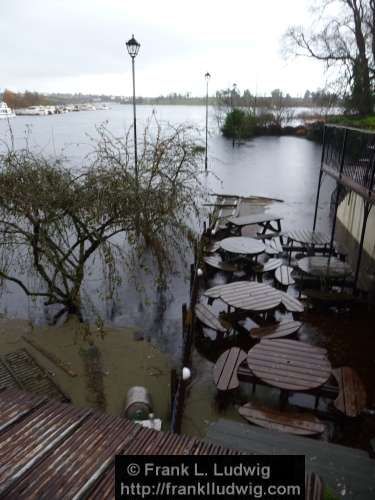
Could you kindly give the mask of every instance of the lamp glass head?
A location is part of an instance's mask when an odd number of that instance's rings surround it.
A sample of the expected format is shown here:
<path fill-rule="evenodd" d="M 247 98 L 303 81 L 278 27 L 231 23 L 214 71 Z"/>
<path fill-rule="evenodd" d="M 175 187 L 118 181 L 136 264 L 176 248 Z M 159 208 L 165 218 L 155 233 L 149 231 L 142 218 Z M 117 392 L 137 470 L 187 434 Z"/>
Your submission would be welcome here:
<path fill-rule="evenodd" d="M 126 42 L 127 51 L 132 58 L 136 57 L 139 51 L 140 45 L 138 41 L 134 38 L 134 35 L 132 35 L 132 38 Z"/>

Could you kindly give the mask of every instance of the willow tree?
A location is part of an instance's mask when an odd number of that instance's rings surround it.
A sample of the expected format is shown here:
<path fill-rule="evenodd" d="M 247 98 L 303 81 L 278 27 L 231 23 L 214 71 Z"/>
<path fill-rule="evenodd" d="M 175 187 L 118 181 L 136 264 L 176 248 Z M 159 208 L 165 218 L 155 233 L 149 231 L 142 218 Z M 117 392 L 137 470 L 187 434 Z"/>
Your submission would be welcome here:
<path fill-rule="evenodd" d="M 314 3 L 314 10 L 316 14 L 311 28 L 298 26 L 291 26 L 285 36 L 285 51 L 310 57 L 324 63 L 327 69 L 334 68 L 337 77 L 341 82 L 344 94 L 349 94 L 351 107 L 363 115 L 371 113 L 373 109 L 372 96 L 374 88 L 375 72 L 375 0 L 322 0 Z"/>
<path fill-rule="evenodd" d="M 0 157 L 0 275 L 3 284 L 7 281 L 15 283 L 30 297 L 43 298 L 46 305 L 62 305 L 54 317 L 55 322 L 63 313 L 76 314 L 82 319 L 81 288 L 90 261 L 96 255 L 100 256 L 105 270 L 114 271 L 115 248 L 122 246 L 115 239 L 116 235 L 123 234 L 127 244 L 141 256 L 147 252 L 154 256 L 161 278 L 173 265 L 175 255 L 184 252 L 191 231 L 189 221 L 198 214 L 199 195 L 201 191 L 199 179 L 202 158 L 189 129 L 178 127 L 164 131 L 157 125 L 146 127 L 138 161 L 138 177 L 135 173 L 132 145 L 126 137 L 116 137 L 103 127 L 99 129 L 99 138 L 95 144 L 94 152 L 77 173 L 63 159 L 51 159 L 33 152 L 27 147 L 21 150 L 10 149 Z M 30 275 L 36 276 L 38 280 L 30 280 Z"/>

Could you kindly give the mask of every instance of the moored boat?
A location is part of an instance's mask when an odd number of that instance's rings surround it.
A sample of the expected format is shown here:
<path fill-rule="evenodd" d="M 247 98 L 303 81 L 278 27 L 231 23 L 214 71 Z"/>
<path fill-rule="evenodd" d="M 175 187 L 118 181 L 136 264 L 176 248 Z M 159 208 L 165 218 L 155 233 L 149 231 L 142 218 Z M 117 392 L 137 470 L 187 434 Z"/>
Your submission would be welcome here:
<path fill-rule="evenodd" d="M 15 116 L 15 115 L 12 109 L 8 107 L 8 105 L 4 102 L 0 102 L 0 119 L 5 118 L 10 118 Z"/>
<path fill-rule="evenodd" d="M 43 106 L 29 106 L 31 107 L 23 108 L 16 110 L 16 115 L 23 115 L 40 116 L 44 116 L 49 114 L 48 109 L 47 109 Z"/>

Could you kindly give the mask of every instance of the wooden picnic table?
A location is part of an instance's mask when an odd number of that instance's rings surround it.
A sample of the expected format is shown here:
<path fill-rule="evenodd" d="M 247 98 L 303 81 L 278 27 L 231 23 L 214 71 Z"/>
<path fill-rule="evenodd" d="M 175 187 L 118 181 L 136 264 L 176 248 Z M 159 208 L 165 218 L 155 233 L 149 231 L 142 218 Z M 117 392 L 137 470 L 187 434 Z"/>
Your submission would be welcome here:
<path fill-rule="evenodd" d="M 306 391 L 320 387 L 327 381 L 331 373 L 331 365 L 328 359 L 326 350 L 303 342 L 294 340 L 278 339 L 264 339 L 253 347 L 248 353 L 247 362 L 250 369 L 260 380 L 271 386 L 290 391 Z"/>
<path fill-rule="evenodd" d="M 265 246 L 263 242 L 255 239 L 254 238 L 238 236 L 239 237 L 232 237 L 226 238 L 220 241 L 220 245 L 221 249 L 227 252 L 236 254 L 245 255 L 256 256 L 264 252 Z"/>
<path fill-rule="evenodd" d="M 232 217 L 228 218 L 228 223 L 235 226 L 241 228 L 250 225 L 260 225 L 262 228 L 261 234 L 263 234 L 268 230 L 275 232 L 281 232 L 281 223 L 282 217 L 272 214 L 258 213 L 256 214 L 252 214 L 236 217 Z M 276 229 L 272 224 L 274 221 L 276 224 Z"/>
<path fill-rule="evenodd" d="M 221 299 L 229 305 L 235 308 L 250 311 L 264 312 L 274 309 L 281 303 L 281 296 L 279 291 L 271 286 L 263 283 L 254 282 L 237 282 L 238 286 L 229 287 L 224 289 L 221 294 Z M 242 284 L 246 283 L 246 287 Z"/>
<path fill-rule="evenodd" d="M 350 275 L 352 271 L 348 264 L 334 257 L 316 256 L 310 257 L 304 257 L 298 261 L 298 268 L 306 274 L 320 278 L 344 278 Z"/>

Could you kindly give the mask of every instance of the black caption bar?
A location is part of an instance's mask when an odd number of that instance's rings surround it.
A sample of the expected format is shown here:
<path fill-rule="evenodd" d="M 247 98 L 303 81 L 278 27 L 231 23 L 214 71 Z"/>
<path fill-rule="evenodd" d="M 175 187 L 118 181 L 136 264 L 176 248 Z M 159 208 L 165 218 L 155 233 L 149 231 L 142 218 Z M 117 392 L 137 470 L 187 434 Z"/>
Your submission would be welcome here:
<path fill-rule="evenodd" d="M 182 499 L 199 498 L 207 500 L 226 499 L 283 499 L 304 500 L 304 479 L 305 469 L 304 456 L 273 455 L 213 456 L 149 456 L 116 456 L 115 469 L 115 488 L 116 500 L 125 499 L 135 500 L 152 499 Z"/>

